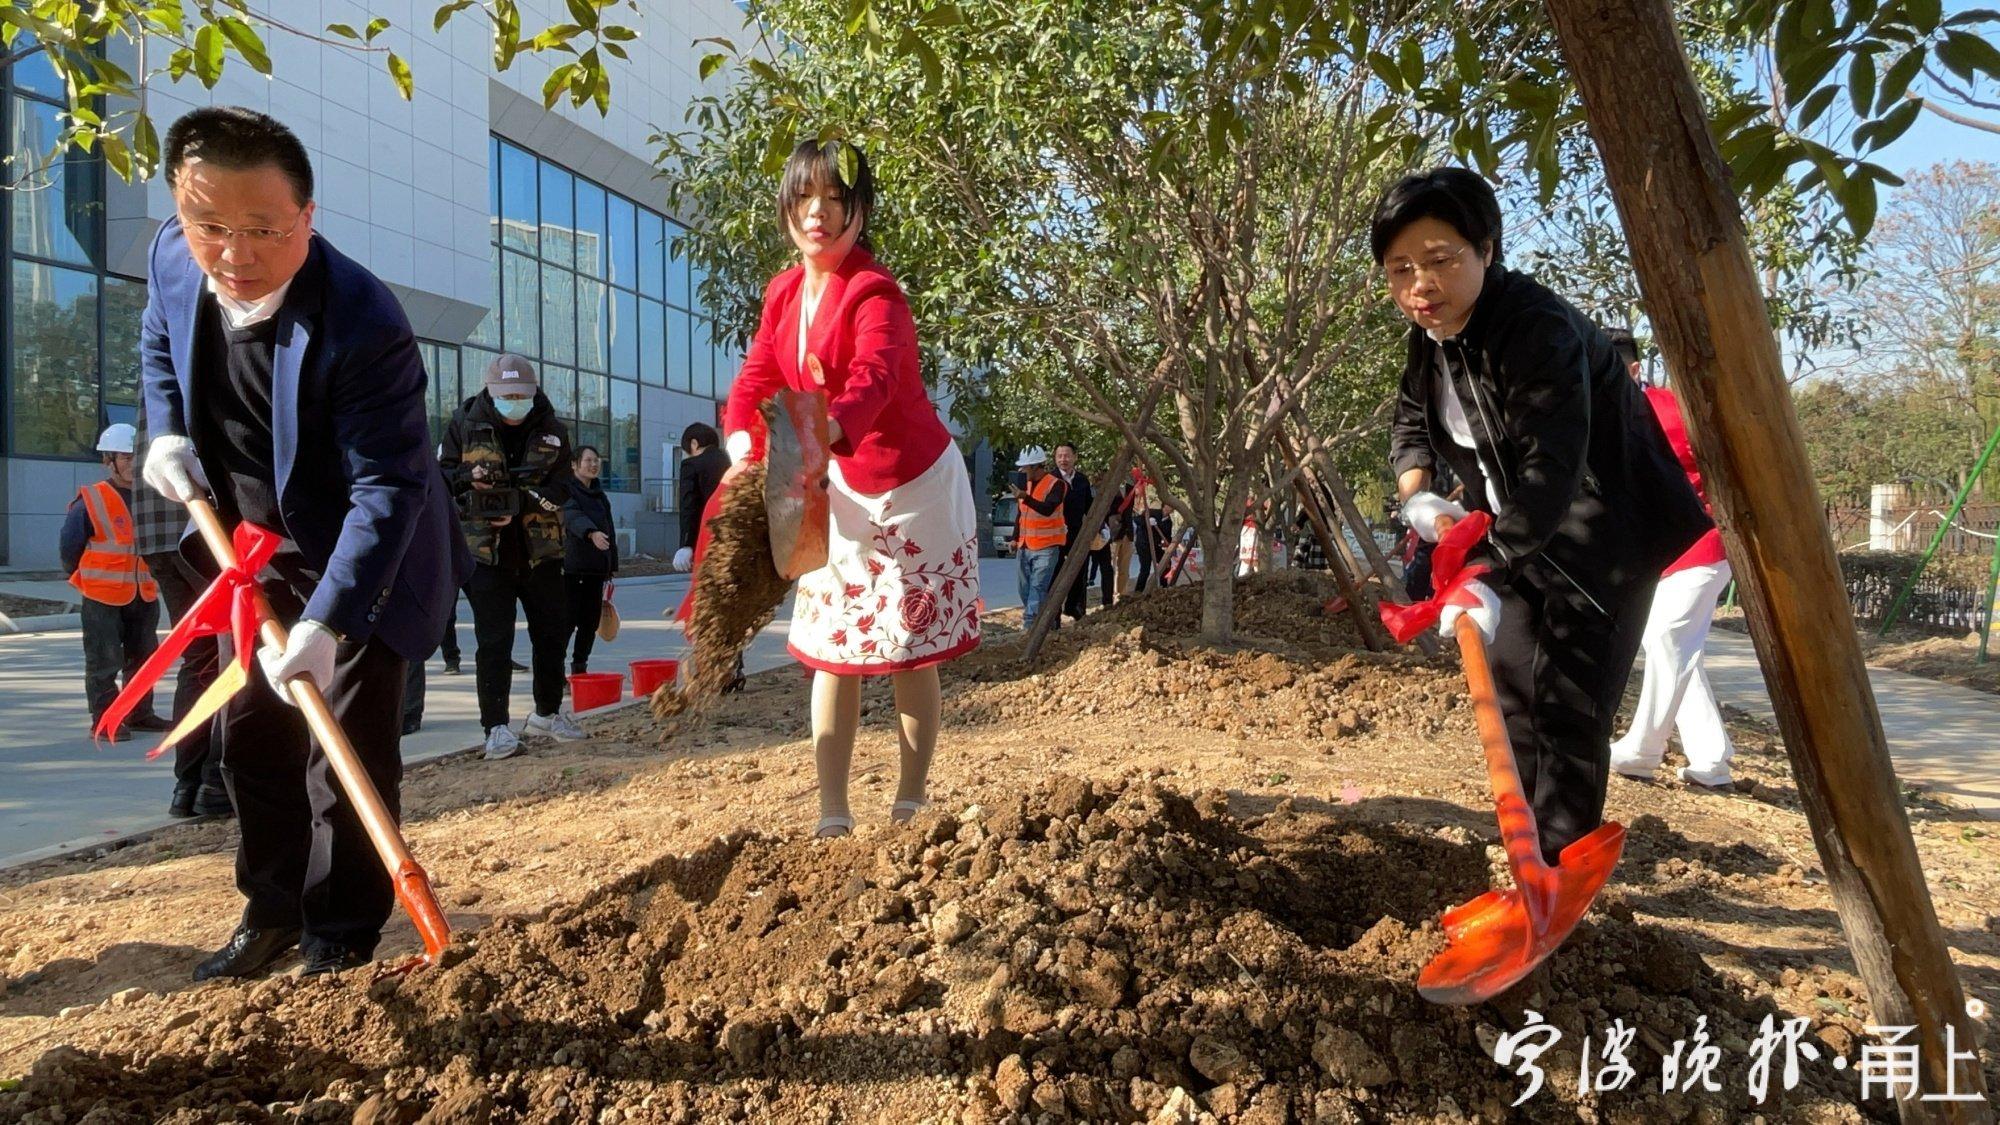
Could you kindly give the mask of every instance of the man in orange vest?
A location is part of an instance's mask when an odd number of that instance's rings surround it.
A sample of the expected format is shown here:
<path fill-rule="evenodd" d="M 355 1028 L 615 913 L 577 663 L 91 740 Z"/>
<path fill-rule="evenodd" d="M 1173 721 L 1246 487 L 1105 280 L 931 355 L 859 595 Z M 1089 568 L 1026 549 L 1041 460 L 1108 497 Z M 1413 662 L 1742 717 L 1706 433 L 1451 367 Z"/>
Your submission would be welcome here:
<path fill-rule="evenodd" d="M 1012 486 L 1018 503 L 1017 542 L 1024 627 L 1032 625 L 1049 589 L 1067 539 L 1064 509 L 1065 483 L 1047 470 L 1047 453 L 1040 447 L 1031 447 L 1021 453 L 1016 463 L 1025 475 Z"/>
<path fill-rule="evenodd" d="M 71 584 L 83 595 L 82 622 L 87 697 L 93 723 L 118 695 L 121 669 L 127 682 L 157 647 L 159 612 L 157 584 L 138 552 L 130 510 L 133 482 L 135 429 L 127 423 L 115 423 L 104 430 L 96 444 L 108 479 L 83 487 L 69 508 L 60 536 L 60 557 Z M 126 726 L 147 731 L 168 730 L 172 724 L 154 712 L 150 697 L 137 708 Z M 130 732 L 123 726 L 112 735 L 118 742 L 130 739 Z"/>

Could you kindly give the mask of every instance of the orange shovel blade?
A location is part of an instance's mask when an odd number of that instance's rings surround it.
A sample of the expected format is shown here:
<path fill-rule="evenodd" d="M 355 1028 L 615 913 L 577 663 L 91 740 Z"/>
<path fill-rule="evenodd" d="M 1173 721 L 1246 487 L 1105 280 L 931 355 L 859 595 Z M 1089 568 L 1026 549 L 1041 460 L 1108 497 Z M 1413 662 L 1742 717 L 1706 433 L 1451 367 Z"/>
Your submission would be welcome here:
<path fill-rule="evenodd" d="M 760 407 L 766 423 L 766 465 L 765 500 L 775 567 L 781 576 L 790 580 L 827 564 L 830 523 L 828 502 L 829 430 L 825 395 L 819 393 L 781 390 Z"/>
<path fill-rule="evenodd" d="M 1606 823 L 1563 849 L 1556 867 L 1545 869 L 1545 876 L 1553 882 L 1553 909 L 1543 925 L 1538 928 L 1520 890 L 1490 891 L 1444 914 L 1442 921 L 1449 945 L 1420 972 L 1417 990 L 1426 999 L 1439 1004 L 1468 1005 L 1491 999 L 1520 981 L 1560 946 L 1588 910 L 1621 856 L 1625 833 L 1621 824 Z"/>

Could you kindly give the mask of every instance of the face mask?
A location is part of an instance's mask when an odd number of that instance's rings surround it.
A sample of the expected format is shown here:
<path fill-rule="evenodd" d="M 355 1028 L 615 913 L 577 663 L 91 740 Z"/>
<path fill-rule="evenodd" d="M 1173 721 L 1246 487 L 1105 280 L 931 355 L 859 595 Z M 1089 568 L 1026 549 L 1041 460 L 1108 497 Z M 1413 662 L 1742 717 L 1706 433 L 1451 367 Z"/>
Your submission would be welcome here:
<path fill-rule="evenodd" d="M 493 399 L 496 410 L 502 418 L 508 421 L 519 421 L 525 419 L 534 407 L 534 398 L 501 398 L 497 397 Z"/>

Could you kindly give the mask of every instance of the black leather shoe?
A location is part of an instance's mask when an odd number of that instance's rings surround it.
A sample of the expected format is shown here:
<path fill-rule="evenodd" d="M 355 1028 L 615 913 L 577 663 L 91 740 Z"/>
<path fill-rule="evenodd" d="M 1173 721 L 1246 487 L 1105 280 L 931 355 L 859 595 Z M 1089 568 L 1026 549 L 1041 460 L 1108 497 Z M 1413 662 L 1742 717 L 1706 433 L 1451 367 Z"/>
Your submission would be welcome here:
<path fill-rule="evenodd" d="M 511 669 L 516 672 L 523 672 L 531 670 L 529 666 L 510 659 Z"/>
<path fill-rule="evenodd" d="M 404 723 L 401 729 L 401 736 L 409 736 L 418 733 L 421 729 L 421 720 L 409 720 Z"/>
<path fill-rule="evenodd" d="M 226 788 L 203 784 L 194 796 L 193 809 L 194 815 L 204 817 L 234 817 L 234 809 Z"/>
<path fill-rule="evenodd" d="M 150 732 L 162 732 L 172 730 L 174 726 L 173 722 L 156 714 L 147 714 L 134 717 L 129 720 L 129 726 L 134 730 Z"/>
<path fill-rule="evenodd" d="M 443 670 L 446 675 L 457 675 L 461 674 L 461 670 L 460 661 L 455 658 L 446 658 L 443 662 Z"/>
<path fill-rule="evenodd" d="M 195 808 L 198 785 L 188 785 L 175 788 L 168 811 L 171 817 L 182 819 L 191 818 L 197 815 Z"/>
<path fill-rule="evenodd" d="M 192 978 L 198 982 L 220 977 L 257 977 L 298 943 L 300 932 L 298 928 L 275 929 L 258 929 L 240 925 L 225 945 L 195 968 Z"/>
<path fill-rule="evenodd" d="M 368 964 L 372 956 L 338 943 L 315 943 L 304 955 L 303 975 L 312 976 L 336 973 L 356 968 Z"/>

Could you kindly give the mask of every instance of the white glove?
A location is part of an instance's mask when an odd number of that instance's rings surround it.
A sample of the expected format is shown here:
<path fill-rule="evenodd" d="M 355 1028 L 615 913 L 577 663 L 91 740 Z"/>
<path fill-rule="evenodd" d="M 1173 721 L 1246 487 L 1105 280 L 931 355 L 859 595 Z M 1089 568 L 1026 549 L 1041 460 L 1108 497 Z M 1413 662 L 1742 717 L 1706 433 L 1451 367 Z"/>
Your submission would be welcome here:
<path fill-rule="evenodd" d="M 1474 623 L 1484 641 L 1489 645 L 1495 641 L 1501 613 L 1500 601 L 1495 593 L 1483 582 L 1474 579 L 1462 588 L 1477 597 L 1479 605 L 1469 608 L 1447 602 L 1441 613 L 1438 630 L 1441 637 L 1456 638 L 1456 621 L 1461 615 L 1466 616 Z"/>
<path fill-rule="evenodd" d="M 190 439 L 176 435 L 160 435 L 152 439 L 147 446 L 142 471 L 143 482 L 168 499 L 182 504 L 207 496 L 209 483 L 196 456 Z"/>
<path fill-rule="evenodd" d="M 678 549 L 673 559 L 672 565 L 674 570 L 684 572 L 690 570 L 693 564 L 693 552 L 691 547 L 684 546 Z"/>
<path fill-rule="evenodd" d="M 334 672 L 337 644 L 336 634 L 318 622 L 305 619 L 290 631 L 287 647 L 282 652 L 269 645 L 260 646 L 258 659 L 266 677 L 281 700 L 295 707 L 299 705 L 286 686 L 298 676 L 307 676 L 323 693 L 329 687 Z"/>
<path fill-rule="evenodd" d="M 732 463 L 741 463 L 750 456 L 752 449 L 752 437 L 748 431 L 739 430 L 728 434 L 725 440 L 725 450 Z"/>
<path fill-rule="evenodd" d="M 1401 510 L 1404 521 L 1415 530 L 1424 541 L 1436 543 L 1441 536 L 1436 526 L 1439 517 L 1449 517 L 1455 521 L 1466 519 L 1467 513 L 1462 506 L 1445 499 L 1430 491 L 1419 491 L 1403 501 Z"/>

